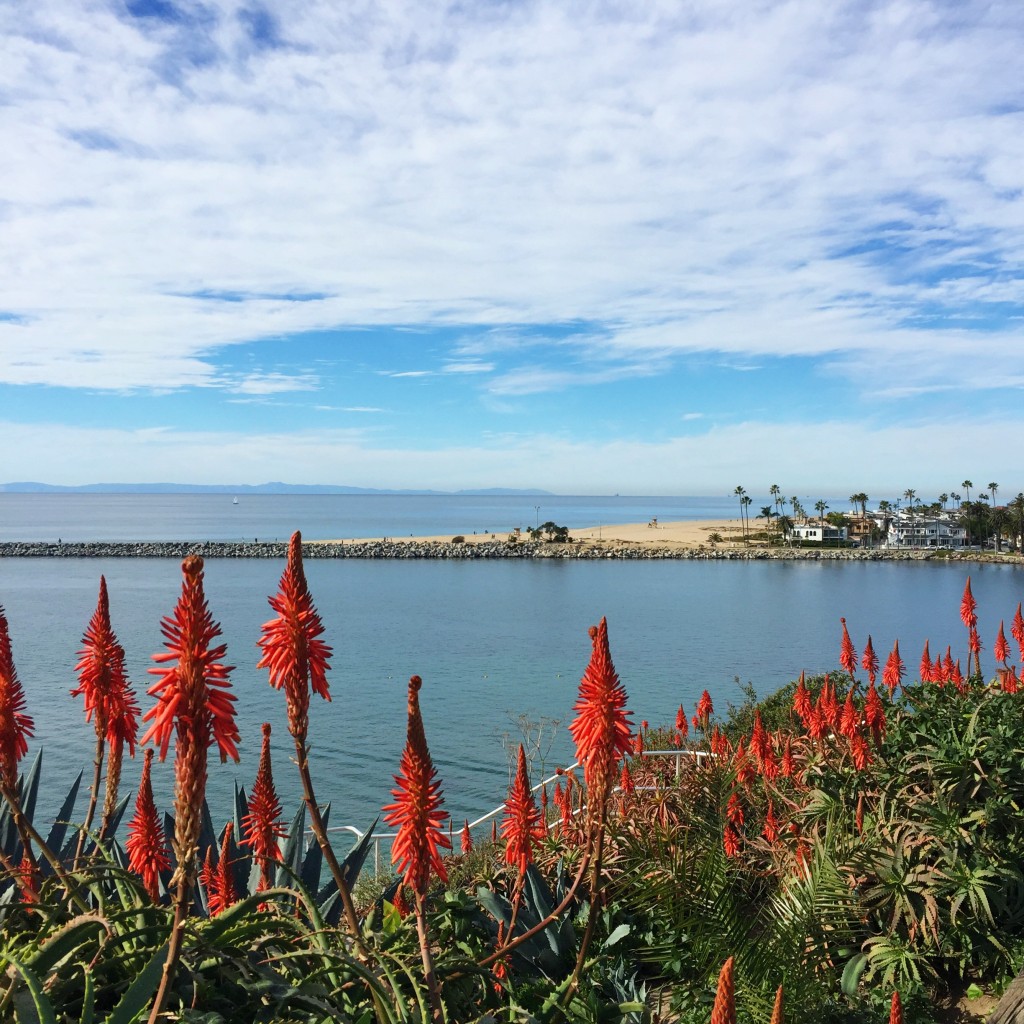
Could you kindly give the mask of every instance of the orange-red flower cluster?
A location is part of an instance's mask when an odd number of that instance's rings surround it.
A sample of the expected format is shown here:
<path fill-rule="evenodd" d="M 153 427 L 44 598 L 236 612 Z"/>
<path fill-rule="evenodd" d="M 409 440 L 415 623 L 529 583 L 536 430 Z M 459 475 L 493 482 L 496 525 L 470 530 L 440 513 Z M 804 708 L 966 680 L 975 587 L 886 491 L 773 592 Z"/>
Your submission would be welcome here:
<path fill-rule="evenodd" d="M 710 1020 L 710 1024 L 736 1024 L 735 994 L 734 983 L 734 958 L 730 956 L 725 963 L 720 973 Z"/>
<path fill-rule="evenodd" d="M 253 857 L 260 866 L 260 888 L 266 888 L 271 885 L 271 865 L 281 859 L 277 840 L 287 834 L 281 823 L 282 807 L 274 786 L 270 753 L 271 726 L 265 722 L 262 727 L 262 744 L 260 760 L 248 803 L 248 812 L 242 820 L 242 836 L 238 845 L 252 847 Z"/>
<path fill-rule="evenodd" d="M 848 632 L 845 618 L 841 618 L 842 633 L 840 659 L 840 663 L 845 672 L 852 677 L 855 675 L 857 664 L 857 655 Z"/>
<path fill-rule="evenodd" d="M 125 670 L 125 653 L 111 626 L 108 593 L 105 578 L 101 576 L 97 605 L 85 632 L 75 668 L 79 679 L 79 686 L 71 691 L 72 696 L 83 696 L 86 721 L 92 721 L 98 738 L 103 739 L 113 748 L 128 747 L 130 754 L 134 756 L 140 709 Z"/>
<path fill-rule="evenodd" d="M 154 902 L 159 898 L 159 882 L 160 872 L 169 869 L 170 863 L 166 840 L 154 800 L 151 781 L 151 765 L 154 752 L 151 747 L 145 753 L 140 782 L 136 797 L 134 815 L 128 827 L 128 835 L 125 848 L 128 855 L 128 867 L 140 876 L 144 887 Z"/>
<path fill-rule="evenodd" d="M 418 694 L 422 684 L 421 677 L 413 675 L 408 683 L 407 740 L 401 757 L 399 774 L 394 776 L 396 788 L 391 791 L 395 801 L 385 807 L 385 821 L 396 827 L 397 833 L 392 849 L 392 860 L 404 882 L 420 899 L 426 894 L 432 869 L 442 881 L 447 881 L 447 871 L 438 850 L 452 848 L 443 826 L 449 816 L 442 808 L 441 783 L 437 778 L 426 741 L 419 704 Z"/>
<path fill-rule="evenodd" d="M 897 639 L 888 657 L 883 673 L 883 683 L 889 690 L 891 694 L 901 685 L 905 666 L 901 658 Z"/>
<path fill-rule="evenodd" d="M 585 780 L 592 803 L 601 806 L 609 794 L 616 777 L 615 768 L 620 758 L 631 751 L 632 742 L 629 718 L 632 713 L 626 710 L 626 693 L 614 668 L 609 649 L 606 618 L 602 618 L 600 625 L 591 628 L 592 655 L 580 683 L 577 702 L 574 706 L 576 717 L 569 727 L 576 745 L 576 758 L 583 766 Z"/>
<path fill-rule="evenodd" d="M 2 607 L 0 607 L 0 778 L 5 786 L 12 790 L 17 786 L 17 764 L 27 751 L 27 744 L 34 731 L 34 720 L 24 713 L 25 695 L 14 664 L 7 620 Z"/>
<path fill-rule="evenodd" d="M 533 857 L 533 848 L 545 837 L 545 829 L 530 786 L 524 749 L 520 743 L 518 755 L 517 771 L 506 800 L 505 815 L 501 827 L 501 836 L 506 841 L 505 862 L 515 866 L 520 875 L 524 874 Z"/>
<path fill-rule="evenodd" d="M 225 828 L 219 855 L 215 864 L 212 846 L 208 848 L 200 878 L 207 895 L 207 906 L 211 916 L 217 916 L 237 901 L 238 897 L 230 856 L 233 822 L 228 822 Z"/>
<path fill-rule="evenodd" d="M 295 531 L 290 540 L 287 564 L 280 581 L 278 593 L 267 600 L 278 616 L 263 625 L 258 645 L 263 651 L 256 668 L 268 668 L 270 686 L 285 691 L 289 728 L 293 737 L 303 743 L 308 732 L 309 688 L 326 700 L 331 701 L 326 675 L 330 665 L 331 648 L 320 638 L 325 630 L 307 585 L 302 560 L 301 532 Z"/>

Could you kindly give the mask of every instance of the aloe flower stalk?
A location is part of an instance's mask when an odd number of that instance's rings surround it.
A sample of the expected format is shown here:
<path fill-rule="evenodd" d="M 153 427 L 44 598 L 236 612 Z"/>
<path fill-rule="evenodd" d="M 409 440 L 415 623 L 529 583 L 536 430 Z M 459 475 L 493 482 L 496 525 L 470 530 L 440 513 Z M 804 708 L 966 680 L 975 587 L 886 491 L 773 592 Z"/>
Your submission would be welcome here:
<path fill-rule="evenodd" d="M 696 708 L 696 716 L 700 724 L 701 728 L 706 730 L 710 718 L 714 713 L 713 703 L 709 693 L 705 688 Z"/>
<path fill-rule="evenodd" d="M 868 673 L 870 682 L 874 684 L 879 667 L 879 661 L 873 647 L 871 635 L 869 635 L 862 655 L 861 664 L 863 669 Z"/>
<path fill-rule="evenodd" d="M 812 709 L 812 701 L 805 682 L 805 672 L 801 671 L 796 690 L 794 694 L 793 708 L 806 727 Z"/>
<path fill-rule="evenodd" d="M 5 788 L 13 792 L 17 786 L 19 761 L 27 753 L 28 741 L 34 734 L 34 723 L 32 718 L 25 714 L 25 695 L 14 664 L 7 617 L 0 606 L 0 778 Z"/>
<path fill-rule="evenodd" d="M 216 743 L 223 763 L 228 757 L 238 761 L 237 743 L 239 735 L 235 721 L 234 696 L 228 692 L 230 667 L 221 663 L 227 648 L 223 645 L 212 646 L 221 630 L 213 619 L 203 590 L 203 559 L 192 554 L 182 561 L 182 593 L 172 614 L 161 622 L 167 651 L 152 655 L 160 667 L 148 670 L 160 678 L 147 692 L 158 700 L 142 719 L 153 723 L 139 743 L 155 742 L 161 761 L 166 757 L 173 733 L 175 737 L 175 828 L 173 846 L 177 864 L 172 880 L 175 913 L 167 955 L 159 987 L 150 1013 L 149 1024 L 155 1024 L 161 1017 L 181 951 L 195 873 L 203 801 L 206 789 L 208 748 Z"/>
<path fill-rule="evenodd" d="M 772 800 L 769 798 L 767 811 L 765 817 L 762 834 L 768 843 L 775 843 L 778 838 L 780 830 L 780 823 L 775 814 Z"/>
<path fill-rule="evenodd" d="M 170 864 L 165 836 L 154 801 L 151 780 L 151 767 L 154 751 L 150 748 L 145 751 L 143 766 L 135 804 L 135 813 L 128 827 L 128 837 L 126 841 L 129 868 L 141 877 L 144 887 L 155 903 L 159 898 L 159 886 L 160 872 L 169 868 Z"/>
<path fill-rule="evenodd" d="M 884 705 L 872 681 L 869 685 L 864 707 L 864 714 L 865 722 L 872 733 L 876 746 L 880 746 L 884 737 L 886 728 L 886 718 Z"/>
<path fill-rule="evenodd" d="M 392 845 L 392 860 L 401 879 L 412 890 L 415 900 L 415 914 L 425 981 L 435 1021 L 443 1020 L 440 990 L 434 967 L 425 913 L 425 900 L 432 871 L 442 881 L 447 881 L 447 871 L 439 851 L 451 846 L 443 826 L 449 815 L 442 808 L 441 786 L 427 746 L 419 703 L 419 692 L 422 686 L 422 679 L 415 674 L 408 682 L 407 738 L 400 762 L 399 774 L 395 776 L 394 802 L 385 807 L 385 822 L 395 827 L 397 834 Z"/>
<path fill-rule="evenodd" d="M 839 732 L 850 740 L 854 737 L 858 731 L 860 720 L 860 714 L 854 703 L 852 688 L 847 694 L 844 703 L 840 719 Z"/>
<path fill-rule="evenodd" d="M 1018 645 L 1022 662 L 1024 662 L 1024 615 L 1022 615 L 1022 605 L 1019 601 L 1011 626 L 1011 633 Z"/>
<path fill-rule="evenodd" d="M 635 784 L 629 769 L 628 763 L 624 762 L 622 768 L 619 785 L 622 792 L 627 796 L 635 793 Z"/>
<path fill-rule="evenodd" d="M 783 987 L 781 984 L 778 988 L 771 1018 L 769 1024 L 784 1024 L 783 1001 Z"/>
<path fill-rule="evenodd" d="M 1001 619 L 996 640 L 994 646 L 994 656 L 995 660 L 1001 662 L 1005 665 L 1009 657 L 1010 653 L 1009 645 L 1005 636 L 1004 629 L 1004 624 Z"/>
<path fill-rule="evenodd" d="M 840 663 L 845 672 L 852 677 L 855 676 L 857 665 L 857 654 L 848 631 L 845 618 L 843 616 L 840 621 L 842 626 L 842 633 L 840 659 Z"/>
<path fill-rule="evenodd" d="M 273 881 L 271 875 L 272 866 L 281 859 L 277 840 L 287 834 L 281 822 L 282 808 L 274 786 L 270 753 L 271 725 L 263 723 L 261 757 L 248 804 L 248 813 L 241 822 L 243 833 L 239 845 L 252 848 L 254 859 L 260 867 L 259 889 L 269 888 Z"/>
<path fill-rule="evenodd" d="M 533 849 L 544 836 L 544 826 L 529 783 L 524 747 L 520 743 L 518 755 L 517 771 L 506 800 L 505 815 L 501 827 L 501 833 L 506 842 L 505 861 L 517 869 L 520 885 L 529 864 L 533 859 Z"/>
<path fill-rule="evenodd" d="M 736 1024 L 735 994 L 734 987 L 734 957 L 729 957 L 723 966 L 719 976 L 715 999 L 709 1024 Z"/>
<path fill-rule="evenodd" d="M 903 1024 L 903 1017 L 901 1000 L 898 991 L 894 991 L 891 1002 L 889 1024 Z"/>
<path fill-rule="evenodd" d="M 211 917 L 217 916 L 237 901 L 238 897 L 230 860 L 230 849 L 233 830 L 233 822 L 227 822 L 221 844 L 219 856 L 214 864 L 212 847 L 208 849 L 201 880 L 207 894 L 207 905 Z"/>
<path fill-rule="evenodd" d="M 472 836 L 469 825 L 468 819 L 465 819 L 464 826 L 460 836 L 460 848 L 463 855 L 473 852 L 474 845 Z"/>
<path fill-rule="evenodd" d="M 677 712 L 675 727 L 684 739 L 687 735 L 689 730 L 687 716 L 681 703 Z"/>
<path fill-rule="evenodd" d="M 590 661 L 580 682 L 578 698 L 574 706 L 577 716 L 569 727 L 576 745 L 576 759 L 583 765 L 588 794 L 588 808 L 599 818 L 616 778 L 618 761 L 631 750 L 630 712 L 626 710 L 626 693 L 620 682 L 612 661 L 609 647 L 606 618 L 602 618 L 600 624 L 590 630 L 593 648 Z"/>
<path fill-rule="evenodd" d="M 891 695 L 895 692 L 896 688 L 902 686 L 902 679 L 905 667 L 900 656 L 898 640 L 897 638 L 888 657 L 883 673 L 883 683 L 889 690 Z"/>
<path fill-rule="evenodd" d="M 124 663 L 125 654 L 111 626 L 106 578 L 101 575 L 97 605 L 82 640 L 83 645 L 75 669 L 78 674 L 79 686 L 71 691 L 71 696 L 83 696 L 86 721 L 92 721 L 96 736 L 93 783 L 84 823 L 80 832 L 75 858 L 76 864 L 80 857 L 96 808 L 106 748 L 110 750 L 107 762 L 106 796 L 99 838 L 105 834 L 116 805 L 123 751 L 127 744 L 130 755 L 134 756 L 140 709 L 126 673 Z"/>
<path fill-rule="evenodd" d="M 361 933 L 358 917 L 348 884 L 329 839 L 315 795 L 309 765 L 309 750 L 307 742 L 310 689 L 326 700 L 331 701 L 327 680 L 331 649 L 321 638 L 324 628 L 308 587 L 302 561 L 301 533 L 297 530 L 290 539 L 287 563 L 280 580 L 278 593 L 268 599 L 277 616 L 264 624 L 258 644 L 262 652 L 256 668 L 268 668 L 270 685 L 285 692 L 289 731 L 293 738 L 296 752 L 296 762 L 303 788 L 303 795 L 310 823 L 339 892 L 348 928 L 362 955 L 368 955 Z"/>
<path fill-rule="evenodd" d="M 928 640 L 926 638 L 922 652 L 919 669 L 920 678 L 922 682 L 933 682 L 933 669 Z"/>
<path fill-rule="evenodd" d="M 740 835 L 737 830 L 731 822 L 727 822 L 724 827 L 723 832 L 723 847 L 726 857 L 730 859 L 737 857 L 740 852 L 742 847 Z"/>

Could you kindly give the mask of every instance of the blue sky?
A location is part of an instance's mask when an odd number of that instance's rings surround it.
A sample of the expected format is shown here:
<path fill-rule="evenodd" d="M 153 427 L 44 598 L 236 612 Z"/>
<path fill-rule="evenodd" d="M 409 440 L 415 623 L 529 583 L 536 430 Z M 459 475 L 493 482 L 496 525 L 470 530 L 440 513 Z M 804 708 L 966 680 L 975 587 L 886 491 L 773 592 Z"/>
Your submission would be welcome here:
<path fill-rule="evenodd" d="M 1024 79 L 1024 8 L 1015 3 L 927 0 L 619 3 L 229 2 L 59 0 L 3 7 L 0 77 L 0 425 L 6 438 L 2 480 L 262 483 L 267 480 L 404 488 L 539 487 L 563 493 L 762 493 L 775 481 L 788 491 L 939 494 L 968 477 L 1024 490 Z"/>

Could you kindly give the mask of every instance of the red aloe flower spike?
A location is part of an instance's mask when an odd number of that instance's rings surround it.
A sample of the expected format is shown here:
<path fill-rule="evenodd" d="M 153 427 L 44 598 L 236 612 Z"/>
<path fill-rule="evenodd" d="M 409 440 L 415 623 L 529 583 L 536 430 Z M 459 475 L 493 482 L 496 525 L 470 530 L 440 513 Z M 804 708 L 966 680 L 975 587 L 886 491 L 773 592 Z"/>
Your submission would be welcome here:
<path fill-rule="evenodd" d="M 1003 622 L 1001 619 L 997 637 L 994 647 L 994 654 L 995 660 L 1006 663 L 1010 654 L 1009 646 L 1005 636 Z"/>
<path fill-rule="evenodd" d="M 400 882 L 395 891 L 392 903 L 400 919 L 404 919 L 411 912 L 411 908 L 405 895 L 405 887 Z"/>
<path fill-rule="evenodd" d="M 230 850 L 233 828 L 233 821 L 226 824 L 217 866 L 218 882 L 218 906 L 211 906 L 212 914 L 217 915 L 236 902 L 238 898 L 230 858 Z"/>
<path fill-rule="evenodd" d="M 813 741 L 820 741 L 824 739 L 828 733 L 829 729 L 829 724 L 821 706 L 821 700 L 819 695 L 819 700 L 809 716 L 807 727 L 808 733 Z"/>
<path fill-rule="evenodd" d="M 141 776 L 136 798 L 134 815 L 128 827 L 128 837 L 125 844 L 129 869 L 141 876 L 144 888 L 155 903 L 159 898 L 159 873 L 171 867 L 165 836 L 154 801 L 151 780 L 151 765 L 154 753 L 151 747 L 145 753 Z"/>
<path fill-rule="evenodd" d="M 1004 691 L 1008 693 L 1014 693 L 1018 692 L 1020 682 L 1018 678 L 1014 667 L 1010 666 L 1008 670 L 1002 675 L 1001 686 Z"/>
<path fill-rule="evenodd" d="M 929 641 L 926 639 L 922 653 L 919 670 L 920 676 L 922 682 L 931 682 L 935 681 L 933 677 L 933 670 L 929 647 Z"/>
<path fill-rule="evenodd" d="M 857 655 L 848 632 L 845 618 L 841 618 L 842 632 L 840 659 L 840 663 L 845 672 L 853 678 L 855 674 L 857 665 Z"/>
<path fill-rule="evenodd" d="M 864 793 L 859 792 L 855 815 L 855 826 L 858 834 L 863 834 L 864 804 Z"/>
<path fill-rule="evenodd" d="M 706 729 L 709 719 L 714 713 L 713 703 L 708 691 L 705 688 L 696 708 L 696 715 L 702 728 Z"/>
<path fill-rule="evenodd" d="M 533 847 L 545 836 L 540 812 L 535 803 L 528 776 L 524 749 L 521 744 L 519 748 L 517 771 L 506 801 L 505 814 L 501 827 L 501 833 L 506 842 L 505 862 L 516 867 L 521 878 L 533 858 Z"/>
<path fill-rule="evenodd" d="M 943 682 L 949 682 L 954 680 L 954 666 L 951 651 L 951 646 L 948 645 L 946 654 L 943 661 L 942 672 Z"/>
<path fill-rule="evenodd" d="M 873 682 L 869 686 L 865 701 L 864 714 L 866 724 L 871 729 L 876 746 L 880 746 L 886 730 L 886 719 L 884 706 Z"/>
<path fill-rule="evenodd" d="M 806 727 L 808 723 L 812 710 L 812 703 L 810 695 L 805 683 L 805 674 L 802 670 L 794 696 L 794 709 Z"/>
<path fill-rule="evenodd" d="M 874 651 L 871 636 L 869 635 L 862 655 L 862 659 L 861 663 L 863 668 L 869 675 L 869 681 L 873 684 L 876 678 L 879 666 L 879 661 Z"/>
<path fill-rule="evenodd" d="M 783 1005 L 783 987 L 781 984 L 778 988 L 771 1018 L 769 1024 L 784 1024 Z"/>
<path fill-rule="evenodd" d="M 447 880 L 447 871 L 438 849 L 450 849 L 451 845 L 443 826 L 449 815 L 442 808 L 441 786 L 427 746 L 419 704 L 418 694 L 422 684 L 421 677 L 413 675 L 408 684 L 407 739 L 400 761 L 399 774 L 393 777 L 397 786 L 392 791 L 394 802 L 386 806 L 385 822 L 396 827 L 397 834 L 392 847 L 392 860 L 404 882 L 420 900 L 426 895 L 432 869 L 442 882 Z"/>
<path fill-rule="evenodd" d="M 628 767 L 628 763 L 624 762 L 619 784 L 621 789 L 624 794 L 629 795 L 635 792 L 635 785 Z"/>
<path fill-rule="evenodd" d="M 463 829 L 460 836 L 460 843 L 461 853 L 465 855 L 472 852 L 474 846 L 472 836 L 469 825 L 468 819 L 465 819 Z"/>
<path fill-rule="evenodd" d="M 778 838 L 780 830 L 780 823 L 775 814 L 772 800 L 769 797 L 767 812 L 765 818 L 762 834 L 768 843 L 774 843 Z"/>
<path fill-rule="evenodd" d="M 741 849 L 741 844 L 740 837 L 733 825 L 727 822 L 723 831 L 723 845 L 725 853 L 728 858 L 733 858 L 737 856 Z"/>
<path fill-rule="evenodd" d="M 854 737 L 858 730 L 860 722 L 860 715 L 854 703 L 852 688 L 847 694 L 843 707 L 841 716 L 839 729 L 840 733 L 850 739 Z"/>
<path fill-rule="evenodd" d="M 840 722 L 841 710 L 836 694 L 835 687 L 830 681 L 826 673 L 823 691 L 825 699 L 825 714 L 828 726 L 834 730 L 838 728 Z"/>
<path fill-rule="evenodd" d="M 101 575 L 97 606 L 84 634 L 75 670 L 78 674 L 79 686 L 70 691 L 72 696 L 83 696 L 86 721 L 92 721 L 98 739 L 104 739 L 112 746 L 126 744 L 132 757 L 134 755 L 140 709 L 126 673 L 124 663 L 125 653 L 111 627 L 108 594 L 105 578 Z"/>
<path fill-rule="evenodd" d="M 1020 658 L 1024 662 L 1024 615 L 1022 615 L 1022 607 L 1019 601 L 1011 627 L 1011 634 L 1018 644 L 1020 651 Z"/>
<path fill-rule="evenodd" d="M 734 957 L 729 957 L 721 970 L 710 1020 L 710 1024 L 736 1024 L 735 994 L 734 987 Z"/>
<path fill-rule="evenodd" d="M 965 589 L 961 600 L 960 613 L 961 619 L 963 623 L 969 630 L 976 628 L 977 622 L 976 608 L 977 606 L 971 590 L 970 576 L 968 576 L 966 582 Z"/>
<path fill-rule="evenodd" d="M 763 723 L 758 708 L 755 713 L 750 745 L 750 750 L 757 762 L 759 767 L 761 767 L 771 751 L 771 742 Z"/>
<path fill-rule="evenodd" d="M 941 688 L 947 681 L 945 664 L 941 654 L 936 658 L 931 670 L 931 680 Z"/>
<path fill-rule="evenodd" d="M 16 880 L 21 890 L 21 903 L 28 905 L 38 903 L 40 876 L 38 865 L 24 852 L 22 858 L 16 869 Z"/>
<path fill-rule="evenodd" d="M 890 1012 L 889 1024 L 903 1024 L 903 1017 L 901 1000 L 898 991 L 894 991 L 892 998 Z"/>
<path fill-rule="evenodd" d="M 161 678 L 147 692 L 157 698 L 157 704 L 146 713 L 143 721 L 154 721 L 140 743 L 156 742 L 161 760 L 166 756 L 172 732 L 176 731 L 175 754 L 175 852 L 178 862 L 176 877 L 190 877 L 196 849 L 207 776 L 207 748 L 216 742 L 223 762 L 229 756 L 237 761 L 238 730 L 235 721 L 234 695 L 230 694 L 228 676 L 232 668 L 220 662 L 227 648 L 223 645 L 211 647 L 211 642 L 220 635 L 219 625 L 212 619 L 203 590 L 203 559 L 193 555 L 184 558 L 182 594 L 171 617 L 162 620 L 166 652 L 153 655 L 153 660 L 169 666 L 148 670 Z"/>
<path fill-rule="evenodd" d="M 34 723 L 32 718 L 24 714 L 25 696 L 13 662 L 12 650 L 7 619 L 0 605 L 0 783 L 13 792 L 17 787 L 18 763 L 27 752 L 28 740 L 34 733 Z"/>
<path fill-rule="evenodd" d="M 272 884 L 271 866 L 280 860 L 278 839 L 286 835 L 286 830 L 281 823 L 282 807 L 274 785 L 270 752 L 271 725 L 264 723 L 262 727 L 262 744 L 260 760 L 248 804 L 248 812 L 241 823 L 243 833 L 239 845 L 251 847 L 254 859 L 260 866 L 260 889 L 268 888 Z"/>
<path fill-rule="evenodd" d="M 633 738 L 632 751 L 637 758 L 642 757 L 644 753 L 644 748 L 643 733 L 638 731 Z"/>
<path fill-rule="evenodd" d="M 866 740 L 862 734 L 858 732 L 850 741 L 850 749 L 855 768 L 859 771 L 865 770 L 871 763 L 871 757 L 869 748 Z"/>
<path fill-rule="evenodd" d="M 677 731 L 685 738 L 688 734 L 688 720 L 682 704 L 680 704 L 677 714 L 675 723 Z"/>
<path fill-rule="evenodd" d="M 781 761 L 781 772 L 787 778 L 792 778 L 795 773 L 795 766 L 792 752 L 791 739 L 788 735 L 785 741 L 785 745 Z"/>
<path fill-rule="evenodd" d="M 737 782 L 744 786 L 748 786 L 756 776 L 755 769 L 751 765 L 746 753 L 744 737 L 741 736 L 734 753 L 733 763 Z"/>
<path fill-rule="evenodd" d="M 900 656 L 898 638 L 887 660 L 883 675 L 883 683 L 889 690 L 891 695 L 895 689 L 902 685 L 902 679 L 905 668 Z"/>
<path fill-rule="evenodd" d="M 968 687 L 962 672 L 959 659 L 957 659 L 953 667 L 950 677 L 951 680 L 960 693 L 967 693 Z"/>
<path fill-rule="evenodd" d="M 576 759 L 584 766 L 584 776 L 593 812 L 599 816 L 616 778 L 615 767 L 620 759 L 631 750 L 630 712 L 625 709 L 627 696 L 614 667 L 609 650 L 606 618 L 602 618 L 600 625 L 591 628 L 592 654 L 579 686 L 578 698 L 574 707 L 577 716 L 568 727 L 576 745 Z"/>
<path fill-rule="evenodd" d="M 744 823 L 744 812 L 742 802 L 738 794 L 734 790 L 731 794 L 727 803 L 726 814 L 727 820 L 737 829 L 741 827 Z"/>
<path fill-rule="evenodd" d="M 309 688 L 325 700 L 331 701 L 326 675 L 330 667 L 331 648 L 319 638 L 325 630 L 307 585 L 302 560 L 301 533 L 297 530 L 290 539 L 287 564 L 280 581 L 278 593 L 267 600 L 278 617 L 264 624 L 258 644 L 262 652 L 256 668 L 268 668 L 270 685 L 285 692 L 290 734 L 303 743 L 308 730 Z"/>

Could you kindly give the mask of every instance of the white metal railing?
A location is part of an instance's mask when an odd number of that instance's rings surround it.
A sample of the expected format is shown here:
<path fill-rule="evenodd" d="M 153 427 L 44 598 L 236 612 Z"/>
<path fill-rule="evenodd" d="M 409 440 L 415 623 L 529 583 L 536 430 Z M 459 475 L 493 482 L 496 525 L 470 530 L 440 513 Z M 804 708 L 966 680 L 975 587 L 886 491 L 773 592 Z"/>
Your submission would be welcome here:
<path fill-rule="evenodd" d="M 679 779 L 682 773 L 683 758 L 695 758 L 699 767 L 703 759 L 718 756 L 709 751 L 685 749 L 647 751 L 629 756 L 633 759 L 640 757 L 667 757 L 675 758 L 675 779 Z M 374 845 L 374 873 L 380 875 L 381 865 L 381 843 L 391 842 L 397 837 L 397 833 L 380 833 L 374 832 L 371 838 Z M 468 824 L 471 831 L 504 813 L 507 805 L 503 802 Z M 548 777 L 532 787 L 532 792 L 537 793 L 569 772 L 581 767 L 580 762 L 576 762 Z M 343 825 L 328 827 L 327 833 L 348 832 L 355 836 L 356 843 L 363 841 L 367 833 L 352 825 Z M 449 818 L 449 836 L 454 837 L 454 819 Z M 556 827 L 560 822 L 556 819 L 546 824 L 549 830 Z M 636 788 L 642 791 L 658 789 L 653 786 Z M 312 835 L 312 830 L 306 829 L 306 835 Z"/>

